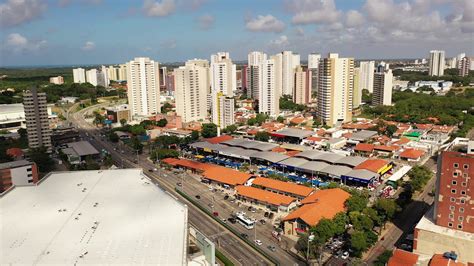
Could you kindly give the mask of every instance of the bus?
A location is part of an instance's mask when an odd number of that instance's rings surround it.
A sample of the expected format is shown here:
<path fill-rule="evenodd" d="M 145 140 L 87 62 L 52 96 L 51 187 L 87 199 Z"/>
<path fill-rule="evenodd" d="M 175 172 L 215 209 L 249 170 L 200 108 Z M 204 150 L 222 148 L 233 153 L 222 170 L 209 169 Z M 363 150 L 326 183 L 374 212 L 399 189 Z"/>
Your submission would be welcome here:
<path fill-rule="evenodd" d="M 249 229 L 249 230 L 254 228 L 255 222 L 254 220 L 247 217 L 242 213 L 240 213 L 236 215 L 236 220 L 243 226 L 247 229 Z"/>

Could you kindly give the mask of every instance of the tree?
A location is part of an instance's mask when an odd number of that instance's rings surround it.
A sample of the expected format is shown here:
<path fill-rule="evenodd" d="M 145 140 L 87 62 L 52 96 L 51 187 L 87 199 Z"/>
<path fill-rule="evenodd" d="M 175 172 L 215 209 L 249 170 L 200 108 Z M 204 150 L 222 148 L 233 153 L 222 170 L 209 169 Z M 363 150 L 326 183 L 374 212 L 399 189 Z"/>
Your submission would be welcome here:
<path fill-rule="evenodd" d="M 143 125 L 132 125 L 130 128 L 130 133 L 131 133 L 136 136 L 139 135 L 145 135 L 146 133 L 146 131 Z"/>
<path fill-rule="evenodd" d="M 277 122 L 282 123 L 285 121 L 284 117 L 280 116 L 278 116 L 276 120 Z"/>
<path fill-rule="evenodd" d="M 367 196 L 366 198 L 365 196 L 358 194 L 354 194 L 347 200 L 345 204 L 348 209 L 348 212 L 356 211 L 360 212 L 367 206 L 368 202 Z"/>
<path fill-rule="evenodd" d="M 398 130 L 397 126 L 393 125 L 389 125 L 385 127 L 387 128 L 386 129 L 385 132 L 387 136 L 392 137 L 394 133 Z"/>
<path fill-rule="evenodd" d="M 381 254 L 379 255 L 374 263 L 374 266 L 385 266 L 388 262 L 392 255 L 392 251 L 390 250 L 386 250 Z"/>
<path fill-rule="evenodd" d="M 322 218 L 315 227 L 311 228 L 311 231 L 314 233 L 315 237 L 314 241 L 318 243 L 319 244 L 325 244 L 329 239 L 335 235 L 335 231 L 333 223 L 330 219 Z"/>
<path fill-rule="evenodd" d="M 257 132 L 255 136 L 255 140 L 259 141 L 268 142 L 270 137 L 269 133 L 264 131 L 262 132 Z"/>
<path fill-rule="evenodd" d="M 335 235 L 341 235 L 345 232 L 347 223 L 348 223 L 348 219 L 347 215 L 343 212 L 341 212 L 337 214 L 336 215 L 332 220 L 333 226 L 333 231 Z"/>
<path fill-rule="evenodd" d="M 382 219 L 379 215 L 379 214 L 375 209 L 367 207 L 363 210 L 363 214 L 370 218 L 376 226 L 377 225 L 381 225 L 382 223 Z"/>
<path fill-rule="evenodd" d="M 356 257 L 360 257 L 363 251 L 364 251 L 368 248 L 367 239 L 364 231 L 356 231 L 351 234 L 350 241 L 351 248 L 352 248 Z"/>
<path fill-rule="evenodd" d="M 199 138 L 199 132 L 195 130 L 194 129 L 191 133 L 191 140 L 193 141 L 197 141 Z"/>
<path fill-rule="evenodd" d="M 125 119 L 120 119 L 120 123 L 122 127 L 126 125 L 127 124 L 127 120 Z"/>
<path fill-rule="evenodd" d="M 226 133 L 232 134 L 233 133 L 237 130 L 237 126 L 233 124 L 231 125 L 230 125 L 225 128 L 224 128 L 223 132 Z"/>
<path fill-rule="evenodd" d="M 379 214 L 383 219 L 384 221 L 392 219 L 397 211 L 399 210 L 399 207 L 394 199 L 389 199 L 381 198 L 376 201 L 375 206 L 376 209 Z"/>
<path fill-rule="evenodd" d="M 259 125 L 260 125 L 264 122 L 265 122 L 268 117 L 269 116 L 263 113 L 258 113 L 255 118 L 256 119 L 256 123 Z"/>
<path fill-rule="evenodd" d="M 112 142 L 117 143 L 119 141 L 119 137 L 115 132 L 111 132 L 108 136 L 109 140 Z"/>
<path fill-rule="evenodd" d="M 159 120 L 156 124 L 158 127 L 165 127 L 167 125 L 168 121 L 164 118 L 163 118 Z"/>
<path fill-rule="evenodd" d="M 202 129 L 201 133 L 202 137 L 207 138 L 211 138 L 217 136 L 217 125 L 216 125 L 212 123 L 206 123 L 202 125 Z"/>
<path fill-rule="evenodd" d="M 165 114 L 172 110 L 173 106 L 168 102 L 166 102 L 162 105 L 161 109 L 161 113 Z"/>
<path fill-rule="evenodd" d="M 249 120 L 248 118 L 247 125 L 252 126 L 256 124 L 257 123 L 256 118 L 250 118 Z"/>
<path fill-rule="evenodd" d="M 29 157 L 31 161 L 35 162 L 40 172 L 46 173 L 54 169 L 55 162 L 54 161 L 49 155 L 46 148 L 44 147 L 41 147 L 37 148 L 31 148 L 28 153 Z"/>
<path fill-rule="evenodd" d="M 152 161 L 161 160 L 167 158 L 178 158 L 179 156 L 179 152 L 175 150 L 169 149 L 157 149 L 152 151 L 150 158 Z"/>
<path fill-rule="evenodd" d="M 131 145 L 132 149 L 139 152 L 140 153 L 142 153 L 143 149 L 143 145 L 139 139 L 137 139 L 139 138 L 135 136 L 131 138 Z"/>
<path fill-rule="evenodd" d="M 367 216 L 358 211 L 354 211 L 349 213 L 350 220 L 356 230 L 365 231 L 367 231 L 372 230 L 372 229 L 374 225 L 373 221 Z"/>

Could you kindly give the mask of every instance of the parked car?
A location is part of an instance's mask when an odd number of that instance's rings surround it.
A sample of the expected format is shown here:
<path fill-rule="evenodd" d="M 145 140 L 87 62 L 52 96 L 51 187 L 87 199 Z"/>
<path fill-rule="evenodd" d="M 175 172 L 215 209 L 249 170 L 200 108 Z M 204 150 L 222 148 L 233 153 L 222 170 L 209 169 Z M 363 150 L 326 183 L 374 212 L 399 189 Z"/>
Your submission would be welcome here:
<path fill-rule="evenodd" d="M 271 245 L 270 244 L 267 248 L 273 252 L 275 252 L 276 251 L 276 247 Z"/>
<path fill-rule="evenodd" d="M 219 217 L 219 213 L 217 212 L 213 212 L 213 216 L 217 217 L 218 215 Z"/>
<path fill-rule="evenodd" d="M 153 172 L 153 169 L 149 169 L 148 172 Z"/>
<path fill-rule="evenodd" d="M 236 219 L 232 217 L 227 219 L 229 220 L 228 221 L 233 224 L 237 223 L 236 222 Z"/>
<path fill-rule="evenodd" d="M 342 253 L 341 258 L 342 259 L 348 259 L 349 257 L 349 252 L 346 251 Z"/>
<path fill-rule="evenodd" d="M 201 195 L 199 195 L 194 196 L 198 199 L 202 198 L 199 196 Z"/>
<path fill-rule="evenodd" d="M 272 212 L 270 212 L 268 218 L 271 219 L 274 217 L 274 213 Z"/>
<path fill-rule="evenodd" d="M 177 186 L 181 186 L 180 187 L 183 185 L 181 184 L 183 183 L 179 182 L 178 181 Z"/>
<path fill-rule="evenodd" d="M 223 218 L 222 221 L 223 223 L 227 223 L 227 219 Z"/>
<path fill-rule="evenodd" d="M 229 197 L 229 195 L 225 195 L 224 198 L 224 200 L 227 200 Z"/>
<path fill-rule="evenodd" d="M 269 214 L 269 212 L 265 212 L 264 215 L 265 218 L 268 218 Z"/>
<path fill-rule="evenodd" d="M 248 235 L 244 233 L 241 233 L 241 237 L 246 238 L 248 238 Z"/>
<path fill-rule="evenodd" d="M 266 224 L 266 221 L 263 219 L 261 219 L 260 222 L 263 226 L 264 225 Z"/>
<path fill-rule="evenodd" d="M 257 239 L 253 242 L 255 242 L 255 244 L 259 246 L 263 244 L 262 241 L 261 241 Z"/>

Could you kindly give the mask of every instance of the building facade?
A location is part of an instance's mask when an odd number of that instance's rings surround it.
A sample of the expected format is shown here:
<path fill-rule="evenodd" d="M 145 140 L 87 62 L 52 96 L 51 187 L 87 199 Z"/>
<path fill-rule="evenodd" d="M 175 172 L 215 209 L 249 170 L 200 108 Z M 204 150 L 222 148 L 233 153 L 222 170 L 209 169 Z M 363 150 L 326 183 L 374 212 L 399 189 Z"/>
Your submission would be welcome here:
<path fill-rule="evenodd" d="M 209 83 L 208 79 L 209 65 L 208 60 L 188 60 L 184 66 L 174 69 L 175 89 L 176 111 L 177 115 L 181 116 L 183 122 L 187 123 L 188 122 L 201 120 L 207 118 L 207 99 Z"/>
<path fill-rule="evenodd" d="M 393 75 L 391 69 L 381 69 L 382 71 L 374 73 L 374 88 L 372 98 L 372 105 L 376 106 L 379 105 L 392 105 L 392 87 Z"/>
<path fill-rule="evenodd" d="M 330 53 L 327 58 L 321 59 L 318 74 L 319 83 L 317 99 L 318 105 L 317 112 L 320 119 L 326 124 L 332 126 L 346 122 L 351 121 L 352 117 L 352 98 L 353 86 L 354 64 L 354 58 L 340 58 L 338 54 Z"/>
<path fill-rule="evenodd" d="M 472 199 L 474 195 L 474 183 L 471 177 L 474 177 L 474 155 L 470 155 L 456 152 L 443 152 L 438 161 L 438 165 L 436 191 L 434 211 L 434 217 L 436 224 L 441 226 L 471 233 L 474 233 L 474 203 Z"/>
<path fill-rule="evenodd" d="M 123 81 L 127 81 L 127 65 L 125 64 L 121 64 L 120 66 L 119 64 L 118 75 L 118 80 Z"/>
<path fill-rule="evenodd" d="M 293 100 L 295 103 L 305 105 L 310 103 L 311 99 L 311 70 L 309 69 L 305 69 L 304 70 L 302 66 L 297 66 L 295 70 L 295 76 L 294 87 Z"/>
<path fill-rule="evenodd" d="M 226 127 L 235 123 L 234 118 L 234 99 L 226 96 L 222 93 L 218 92 L 218 93 L 213 94 L 212 113 L 212 122 L 217 125 L 217 127 L 222 129 Z"/>
<path fill-rule="evenodd" d="M 47 152 L 52 152 L 51 137 L 51 131 L 49 123 L 48 115 L 47 100 L 45 93 L 38 92 L 36 88 L 34 88 L 29 91 L 23 94 L 23 100 L 27 132 L 28 140 L 30 148 L 37 148 L 42 147 L 46 148 Z"/>
<path fill-rule="evenodd" d="M 445 62 L 445 53 L 444 51 L 436 50 L 432 50 L 431 52 L 430 50 L 429 70 L 429 75 L 432 76 L 443 76 L 444 72 Z"/>
<path fill-rule="evenodd" d="M 300 65 L 300 56 L 299 54 L 295 54 L 291 51 L 283 51 L 282 54 L 282 63 L 281 74 L 282 94 L 280 95 L 288 95 L 293 96 L 294 86 L 294 81 L 295 75 L 294 77 L 295 70 L 298 65 Z"/>
<path fill-rule="evenodd" d="M 86 82 L 86 78 L 85 71 L 83 68 L 75 68 L 77 69 L 73 69 L 73 82 L 76 83 L 80 83 L 78 84 L 84 83 Z"/>
<path fill-rule="evenodd" d="M 4 192 L 13 186 L 20 186 L 36 184 L 39 179 L 38 170 L 36 165 L 34 162 L 30 162 L 26 160 L 20 160 L 18 161 L 8 162 L 0 164 L 0 193 Z"/>
<path fill-rule="evenodd" d="M 353 81 L 354 85 L 353 86 L 353 92 L 352 103 L 353 109 L 359 108 L 362 102 L 362 91 L 360 88 L 360 81 L 359 83 L 360 75 L 360 68 L 354 68 L 354 72 Z"/>
<path fill-rule="evenodd" d="M 312 53 L 308 55 L 308 68 L 311 72 L 311 93 L 316 92 L 317 92 L 318 84 L 318 74 L 319 62 L 321 58 L 321 55 L 316 53 Z"/>
<path fill-rule="evenodd" d="M 267 55 L 262 52 L 254 51 L 248 54 L 248 64 L 246 69 L 247 73 L 246 83 L 247 93 L 247 97 L 255 100 L 259 100 L 260 73 L 260 69 L 264 61 L 267 60 Z"/>
<path fill-rule="evenodd" d="M 359 73 L 359 87 L 361 91 L 365 89 L 369 91 L 371 94 L 373 91 L 373 87 L 374 79 L 373 81 L 374 76 L 375 66 L 375 62 L 373 61 L 367 61 L 363 62 L 360 62 Z"/>
<path fill-rule="evenodd" d="M 237 89 L 236 78 L 236 65 L 232 63 L 232 61 L 228 52 L 219 52 L 219 53 L 211 55 L 210 75 L 211 79 L 210 86 L 213 93 L 220 92 L 229 97 L 233 97 L 233 91 Z"/>
<path fill-rule="evenodd" d="M 259 77 L 260 77 L 258 86 L 259 96 L 259 113 L 263 113 L 274 116 L 279 114 L 279 96 L 276 89 L 275 85 L 276 81 L 275 69 L 276 68 L 274 59 L 270 59 L 268 60 L 264 60 L 259 66 Z"/>
<path fill-rule="evenodd" d="M 458 63 L 457 67 L 459 72 L 459 76 L 464 77 L 469 75 L 471 61 L 470 58 L 466 57 L 463 57 L 462 59 L 458 61 Z"/>
<path fill-rule="evenodd" d="M 49 83 L 50 82 L 52 84 L 54 84 L 59 85 L 64 84 L 64 78 L 61 76 L 58 76 L 54 77 L 50 77 Z"/>
<path fill-rule="evenodd" d="M 128 101 L 132 116 L 147 116 L 159 113 L 161 107 L 160 100 L 159 77 L 158 73 L 159 69 L 159 63 L 145 57 L 139 57 L 127 63 L 127 69 Z"/>

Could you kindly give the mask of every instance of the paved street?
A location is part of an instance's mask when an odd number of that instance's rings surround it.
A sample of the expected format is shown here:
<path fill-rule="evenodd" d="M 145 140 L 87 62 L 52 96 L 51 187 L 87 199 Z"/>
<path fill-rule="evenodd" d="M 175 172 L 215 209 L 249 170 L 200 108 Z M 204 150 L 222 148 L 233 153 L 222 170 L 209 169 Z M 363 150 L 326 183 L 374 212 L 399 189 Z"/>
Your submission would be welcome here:
<path fill-rule="evenodd" d="M 120 154 L 120 149 L 116 150 L 118 144 L 113 144 L 102 140 L 97 131 L 94 127 L 86 122 L 83 118 L 84 113 L 93 109 L 95 107 L 90 107 L 70 116 L 70 121 L 77 125 L 81 129 L 88 133 L 90 137 L 89 141 L 98 149 L 104 148 L 109 151 L 118 166 L 131 167 L 140 167 L 144 169 L 144 173 L 149 176 L 161 187 L 188 204 L 189 218 L 189 222 L 214 241 L 217 247 L 227 256 L 237 264 L 244 265 L 267 265 L 272 264 L 255 251 L 239 238 L 201 211 L 196 207 L 179 196 L 174 190 L 176 183 L 185 178 L 184 185 L 184 190 L 190 194 L 196 194 L 191 192 L 199 191 L 208 192 L 207 194 L 202 194 L 201 200 L 206 206 L 213 201 L 211 193 L 206 186 L 189 175 L 179 176 L 167 171 L 163 171 L 151 173 L 147 170 L 156 167 L 143 154 L 139 158 L 139 163 L 134 165 L 133 161 L 138 157 L 126 149 L 124 154 Z M 274 239 L 268 233 L 272 230 L 262 225 L 258 225 L 256 231 L 257 237 L 265 244 L 261 246 L 264 250 L 268 244 L 278 246 Z M 222 194 L 218 193 L 214 195 L 215 208 L 227 219 L 230 215 L 232 207 L 229 202 L 224 202 Z M 278 248 L 277 252 L 267 251 L 284 265 L 294 265 L 299 262 L 284 251 Z M 237 228 L 241 231 L 248 231 L 236 223 Z M 247 232 L 248 236 L 253 239 L 253 233 Z M 271 227 L 268 223 L 266 226 Z"/>

